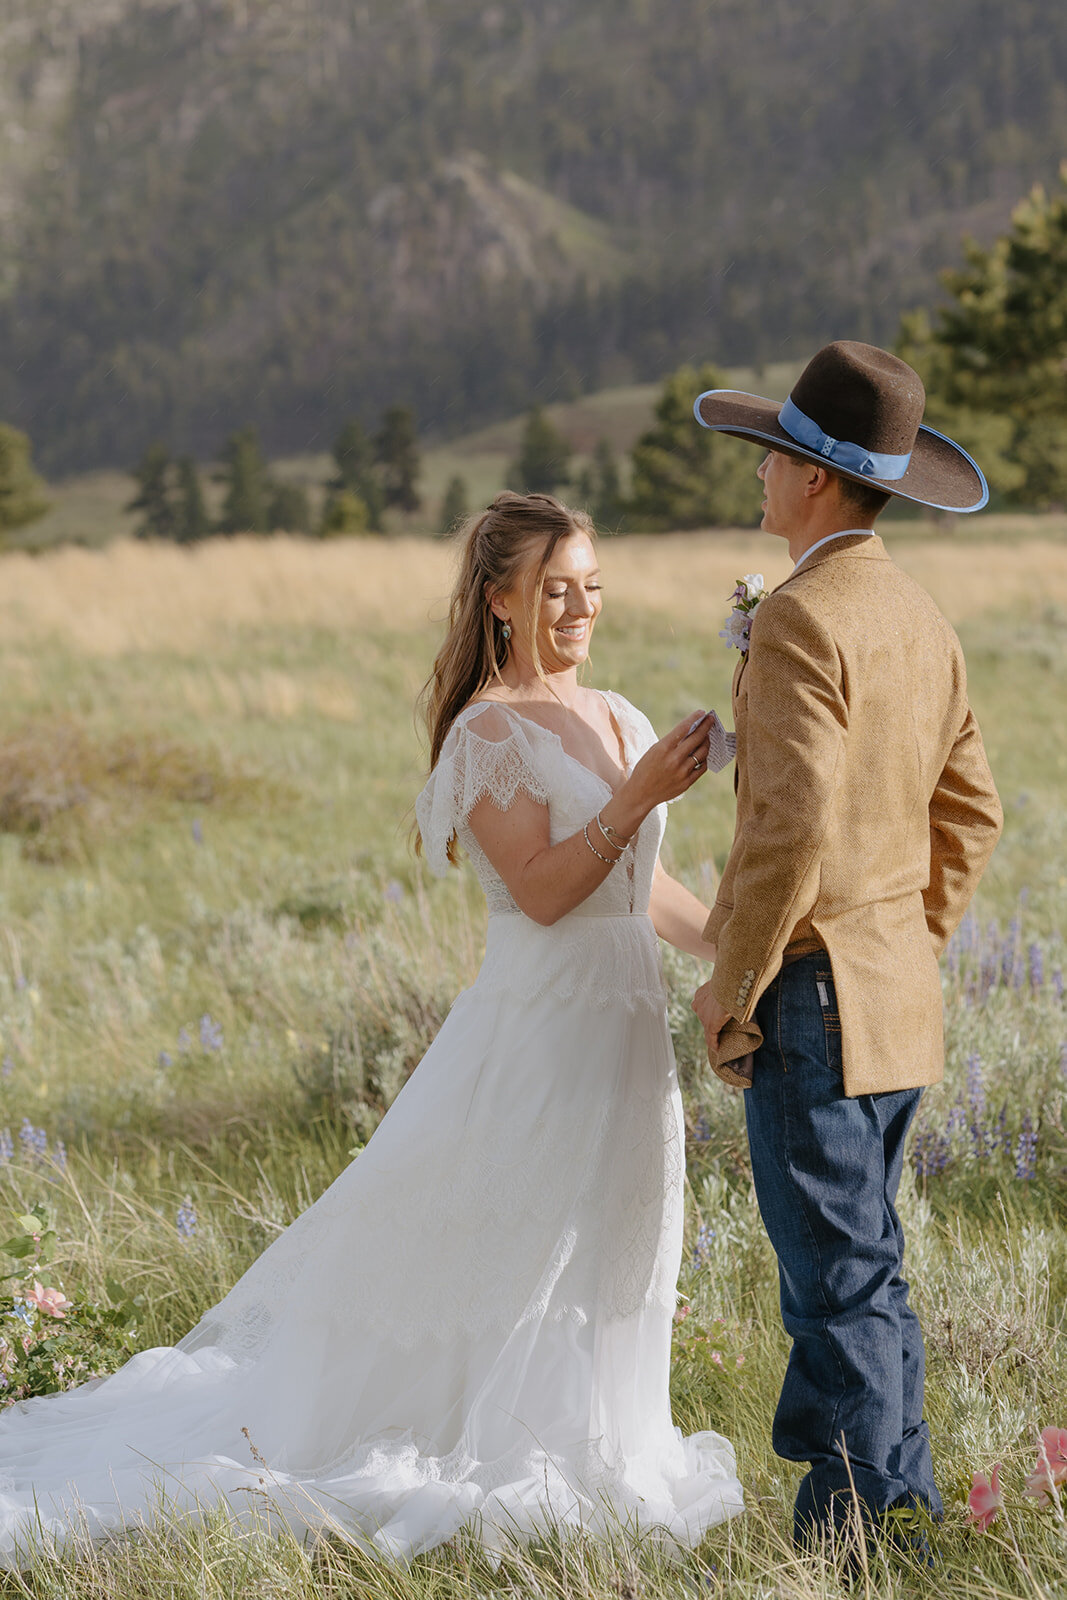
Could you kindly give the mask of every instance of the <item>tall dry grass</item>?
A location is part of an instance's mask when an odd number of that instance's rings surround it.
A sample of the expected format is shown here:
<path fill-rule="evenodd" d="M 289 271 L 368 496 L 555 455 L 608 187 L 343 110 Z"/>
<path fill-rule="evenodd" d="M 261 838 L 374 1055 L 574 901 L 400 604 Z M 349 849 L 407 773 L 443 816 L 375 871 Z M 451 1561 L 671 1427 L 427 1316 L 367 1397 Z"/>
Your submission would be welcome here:
<path fill-rule="evenodd" d="M 120 540 L 99 551 L 68 547 L 36 558 L 17 553 L 4 558 L 0 588 L 0 626 L 9 645 L 55 635 L 79 653 L 104 657 L 158 650 L 199 656 L 216 646 L 220 636 L 234 629 L 306 626 L 335 630 L 371 627 L 395 631 L 417 628 L 444 617 L 455 555 L 449 544 L 414 538 L 349 540 L 323 543 L 281 538 L 212 540 L 192 550 Z M 791 564 L 783 543 L 761 533 L 708 533 L 634 537 L 602 541 L 602 563 L 610 599 L 676 618 L 683 608 L 690 616 L 703 596 L 715 619 L 738 574 L 759 569 L 771 585 L 788 575 Z M 1035 538 L 1000 546 L 988 537 L 974 546 L 955 536 L 899 537 L 888 524 L 885 538 L 896 560 L 925 585 L 955 624 L 991 609 L 1009 609 L 1036 597 L 1067 607 L 1067 545 Z"/>

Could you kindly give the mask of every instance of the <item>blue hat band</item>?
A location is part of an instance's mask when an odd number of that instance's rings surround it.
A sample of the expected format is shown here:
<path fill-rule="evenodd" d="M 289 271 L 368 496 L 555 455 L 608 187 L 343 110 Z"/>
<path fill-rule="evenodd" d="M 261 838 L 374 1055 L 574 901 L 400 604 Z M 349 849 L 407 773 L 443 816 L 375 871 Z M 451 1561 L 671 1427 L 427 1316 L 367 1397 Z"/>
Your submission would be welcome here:
<path fill-rule="evenodd" d="M 829 464 L 863 476 L 890 481 L 902 478 L 907 471 L 912 454 L 893 454 L 872 452 L 857 444 L 832 438 L 787 397 L 779 413 L 778 422 L 798 444 L 824 458 Z"/>

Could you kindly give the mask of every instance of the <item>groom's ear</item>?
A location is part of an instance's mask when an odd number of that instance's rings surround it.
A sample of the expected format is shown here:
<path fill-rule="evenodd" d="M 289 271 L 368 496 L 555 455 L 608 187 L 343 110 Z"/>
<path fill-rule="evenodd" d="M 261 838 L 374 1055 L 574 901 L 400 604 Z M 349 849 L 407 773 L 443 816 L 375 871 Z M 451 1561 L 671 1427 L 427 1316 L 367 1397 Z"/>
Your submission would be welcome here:
<path fill-rule="evenodd" d="M 812 497 L 823 494 L 834 487 L 838 479 L 837 475 L 813 462 L 805 462 L 806 470 L 806 479 L 804 489 L 805 497 Z"/>

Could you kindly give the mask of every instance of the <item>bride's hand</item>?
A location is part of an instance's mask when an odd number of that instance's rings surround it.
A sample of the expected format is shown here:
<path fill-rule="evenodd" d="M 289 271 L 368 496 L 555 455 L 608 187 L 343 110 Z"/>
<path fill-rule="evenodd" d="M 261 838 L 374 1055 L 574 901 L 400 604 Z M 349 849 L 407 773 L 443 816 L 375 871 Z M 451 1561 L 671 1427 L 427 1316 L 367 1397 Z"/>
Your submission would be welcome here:
<path fill-rule="evenodd" d="M 632 786 L 633 798 L 647 814 L 656 806 L 683 794 L 706 773 L 709 745 L 710 713 L 695 711 L 689 714 L 668 734 L 649 749 L 637 763 L 626 787 Z"/>

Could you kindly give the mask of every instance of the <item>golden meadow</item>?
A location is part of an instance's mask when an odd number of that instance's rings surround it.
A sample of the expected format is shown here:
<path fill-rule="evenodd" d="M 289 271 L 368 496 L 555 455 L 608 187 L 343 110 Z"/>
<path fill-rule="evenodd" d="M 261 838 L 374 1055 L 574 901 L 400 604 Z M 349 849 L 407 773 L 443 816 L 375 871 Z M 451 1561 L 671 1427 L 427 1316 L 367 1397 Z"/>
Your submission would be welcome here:
<path fill-rule="evenodd" d="M 5 557 L 0 565 L 0 1127 L 11 1134 L 0 1161 L 0 1228 L 39 1199 L 58 1216 L 59 1274 L 69 1296 L 100 1298 L 108 1275 L 142 1297 L 138 1343 L 173 1341 L 360 1148 L 477 964 L 484 916 L 465 873 L 430 879 L 409 850 L 410 807 L 424 772 L 412 705 L 441 633 L 452 560 L 449 546 L 425 539 L 311 541 L 212 540 L 190 552 L 131 543 Z M 1067 549 L 1061 519 L 988 519 L 972 532 L 888 524 L 889 545 L 956 623 L 968 652 L 972 693 L 1006 804 L 1006 834 L 965 934 L 945 968 L 950 1060 L 946 1084 L 928 1095 L 902 1197 L 914 1294 L 929 1335 L 929 1412 L 949 1519 L 936 1536 L 941 1565 L 933 1578 L 873 1555 L 859 1586 L 875 1595 L 1065 1596 L 1064 1520 L 1027 1504 L 1021 1491 L 1041 1426 L 1067 1424 L 1067 1180 L 1063 914 L 1067 875 L 1067 752 L 1061 726 L 1067 671 Z M 769 1425 L 786 1348 L 778 1322 L 774 1265 L 750 1195 L 741 1103 L 705 1072 L 687 998 L 699 975 L 689 959 L 668 956 L 673 1028 L 683 1074 L 689 1135 L 689 1231 L 682 1287 L 693 1307 L 679 1330 L 674 1370 L 676 1418 L 685 1427 L 715 1426 L 735 1439 L 752 1510 L 676 1568 L 624 1543 L 610 1552 L 547 1543 L 491 1569 L 461 1542 L 399 1571 L 327 1543 L 314 1550 L 183 1527 L 0 1581 L 0 1593 L 45 1596 L 531 1596 L 832 1595 L 843 1592 L 831 1565 L 796 1561 L 787 1545 L 794 1474 L 770 1452 Z M 764 536 L 706 534 L 604 540 L 605 608 L 594 651 L 594 681 L 627 693 L 665 730 L 691 707 L 727 704 L 732 660 L 717 636 L 735 577 L 759 569 L 773 583 L 789 569 L 785 549 Z M 733 792 L 725 773 L 673 808 L 667 848 L 674 869 L 707 896 L 730 843 Z M 972 1472 L 1002 1461 L 1008 1513 L 986 1536 L 968 1530 L 962 1513 Z"/>

